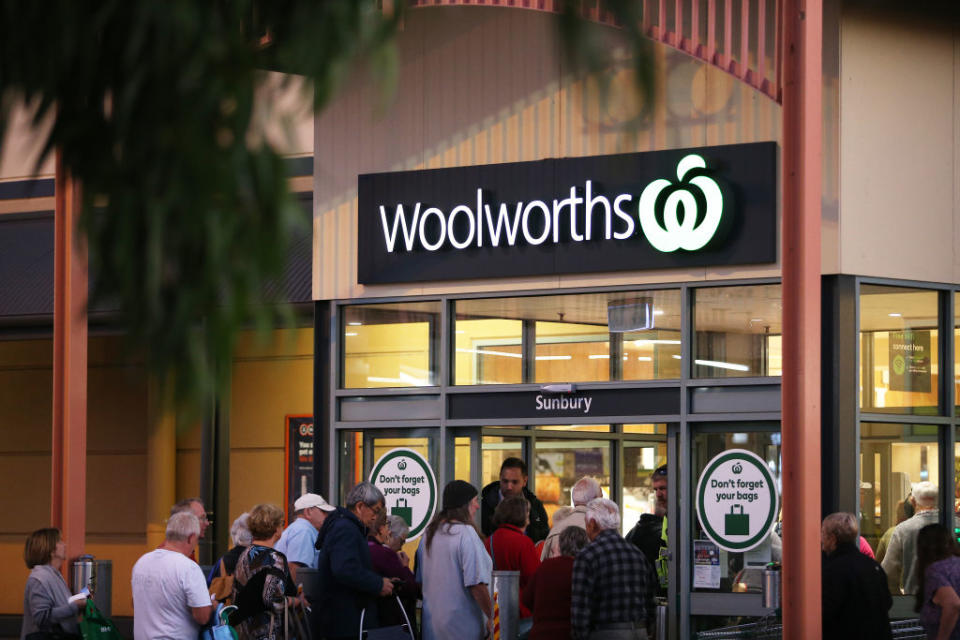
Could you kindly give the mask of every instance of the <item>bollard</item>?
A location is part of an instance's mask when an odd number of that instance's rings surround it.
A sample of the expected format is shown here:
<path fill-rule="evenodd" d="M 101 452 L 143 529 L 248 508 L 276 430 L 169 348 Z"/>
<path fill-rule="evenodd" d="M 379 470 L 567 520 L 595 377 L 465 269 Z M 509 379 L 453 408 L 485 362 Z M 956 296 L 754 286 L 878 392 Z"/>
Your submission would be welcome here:
<path fill-rule="evenodd" d="M 72 564 L 72 570 L 70 587 L 73 594 L 79 593 L 85 588 L 89 588 L 91 593 L 95 592 L 95 565 L 94 556 L 89 554 L 85 554 L 78 557 Z"/>
<path fill-rule="evenodd" d="M 519 618 L 519 571 L 501 571 L 493 571 L 492 595 L 494 602 L 494 632 L 492 640 L 513 640 L 517 637 Z"/>
<path fill-rule="evenodd" d="M 781 568 L 779 563 L 770 562 L 766 565 L 763 572 L 762 589 L 762 607 L 769 609 L 780 609 Z"/>
<path fill-rule="evenodd" d="M 656 607 L 655 630 L 655 640 L 667 640 L 667 603 L 658 597 Z"/>
<path fill-rule="evenodd" d="M 112 560 L 107 560 L 99 559 L 94 561 L 93 582 L 91 589 L 95 605 L 102 614 L 108 618 L 112 616 Z"/>

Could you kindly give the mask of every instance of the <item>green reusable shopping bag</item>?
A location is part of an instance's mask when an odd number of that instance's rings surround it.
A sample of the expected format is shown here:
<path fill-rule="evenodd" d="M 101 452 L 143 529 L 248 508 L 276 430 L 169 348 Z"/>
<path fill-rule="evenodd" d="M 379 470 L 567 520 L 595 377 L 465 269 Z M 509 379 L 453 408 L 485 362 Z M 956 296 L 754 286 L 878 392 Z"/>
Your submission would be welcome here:
<path fill-rule="evenodd" d="M 730 513 L 725 514 L 725 520 L 724 535 L 749 535 L 749 514 L 745 514 L 742 505 L 737 504 L 730 507 Z"/>
<path fill-rule="evenodd" d="M 391 515 L 398 516 L 405 520 L 408 526 L 412 526 L 412 508 L 408 506 L 405 498 L 398 498 L 396 504 L 391 511 Z"/>
<path fill-rule="evenodd" d="M 102 614 L 96 606 L 92 598 L 88 598 L 86 602 L 86 607 L 79 625 L 82 636 L 85 640 L 123 640 L 123 638 L 116 628 L 112 620 Z"/>

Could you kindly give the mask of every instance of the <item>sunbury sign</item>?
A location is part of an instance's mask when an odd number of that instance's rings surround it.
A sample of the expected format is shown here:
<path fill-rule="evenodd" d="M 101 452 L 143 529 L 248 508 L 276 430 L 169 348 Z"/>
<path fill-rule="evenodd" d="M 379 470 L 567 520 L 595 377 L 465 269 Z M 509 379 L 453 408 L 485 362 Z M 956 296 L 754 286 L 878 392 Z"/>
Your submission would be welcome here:
<path fill-rule="evenodd" d="M 364 283 L 416 281 L 772 262 L 776 260 L 776 147 L 773 142 L 740 145 L 433 170 L 363 175 L 358 178 L 358 280 Z"/>

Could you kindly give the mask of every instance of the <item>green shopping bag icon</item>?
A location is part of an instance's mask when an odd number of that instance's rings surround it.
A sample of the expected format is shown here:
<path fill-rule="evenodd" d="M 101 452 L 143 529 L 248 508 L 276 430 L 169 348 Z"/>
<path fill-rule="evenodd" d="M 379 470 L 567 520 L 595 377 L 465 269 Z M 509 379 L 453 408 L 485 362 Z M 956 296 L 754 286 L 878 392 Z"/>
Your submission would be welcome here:
<path fill-rule="evenodd" d="M 749 514 L 744 514 L 742 505 L 737 504 L 730 507 L 730 513 L 725 514 L 725 524 L 724 531 L 725 535 L 749 535 Z"/>
<path fill-rule="evenodd" d="M 396 503 L 391 510 L 391 515 L 398 516 L 404 519 L 408 526 L 412 526 L 412 508 L 408 506 L 405 498 L 398 498 Z"/>

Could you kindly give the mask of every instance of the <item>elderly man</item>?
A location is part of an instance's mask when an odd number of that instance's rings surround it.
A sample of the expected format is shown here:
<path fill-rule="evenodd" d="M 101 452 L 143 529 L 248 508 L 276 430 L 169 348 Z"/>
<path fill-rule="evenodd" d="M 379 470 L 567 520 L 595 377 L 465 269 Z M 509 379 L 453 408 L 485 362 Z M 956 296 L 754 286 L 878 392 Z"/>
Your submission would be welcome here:
<path fill-rule="evenodd" d="M 491 483 L 484 487 L 481 493 L 481 529 L 485 537 L 491 535 L 496 528 L 493 523 L 493 514 L 498 504 L 505 498 L 522 495 L 530 503 L 529 524 L 524 532 L 536 543 L 543 539 L 547 536 L 549 529 L 548 519 L 542 502 L 526 487 L 528 476 L 526 463 L 519 458 L 508 457 L 501 464 L 499 480 Z"/>
<path fill-rule="evenodd" d="M 274 548 L 285 555 L 295 580 L 296 577 L 296 567 L 303 567 L 317 569 L 319 553 L 316 547 L 318 534 L 328 514 L 334 511 L 335 507 L 327 503 L 320 495 L 312 493 L 305 493 L 294 502 L 294 514 L 296 518 L 284 531 Z"/>
<path fill-rule="evenodd" d="M 597 480 L 592 477 L 586 476 L 578 480 L 572 489 L 571 494 L 574 510 L 560 521 L 555 517 L 555 523 L 545 540 L 541 554 L 541 560 L 560 556 L 559 543 L 559 535 L 568 527 L 575 526 L 585 529 L 586 525 L 585 516 L 587 504 L 594 499 L 603 497 L 601 486 Z"/>
<path fill-rule="evenodd" d="M 200 498 L 196 497 L 191 497 L 178 502 L 171 507 L 170 512 L 171 517 L 178 513 L 186 512 L 191 513 L 197 517 L 200 525 L 199 539 L 203 539 L 206 531 L 210 524 L 204 504 Z M 198 551 L 196 547 L 190 556 L 193 561 L 198 562 Z"/>
<path fill-rule="evenodd" d="M 619 535 L 620 518 L 618 505 L 608 499 L 598 498 L 588 503 L 586 511 L 586 531 L 591 543 L 576 556 L 573 566 L 571 601 L 571 627 L 573 640 L 646 640 L 648 627 L 654 624 L 654 597 L 655 579 L 649 564 L 641 551 Z"/>
<path fill-rule="evenodd" d="M 348 492 L 344 507 L 338 507 L 327 516 L 317 538 L 317 546 L 320 550 L 319 569 L 321 585 L 318 602 L 322 625 L 329 640 L 340 638 L 357 638 L 360 630 L 361 612 L 365 610 L 364 629 L 377 628 L 376 596 L 390 596 L 394 589 L 390 579 L 381 576 L 374 571 L 367 541 L 368 533 L 384 509 L 384 495 L 370 482 L 361 482 Z"/>
<path fill-rule="evenodd" d="M 202 570 L 191 558 L 201 533 L 201 523 L 193 513 L 182 511 L 171 516 L 167 524 L 164 544 L 142 556 L 135 564 L 132 573 L 132 590 L 134 606 L 134 636 L 136 640 L 154 640 L 198 637 L 200 627 L 210 619 L 212 609 L 211 602 Z"/>
<path fill-rule="evenodd" d="M 888 639 L 892 637 L 887 612 L 892 604 L 885 573 L 877 562 L 858 550 L 859 533 L 856 516 L 851 513 L 832 513 L 823 520 L 821 532 L 821 546 L 824 553 L 822 568 L 822 624 L 824 640 L 835 639 Z"/>
<path fill-rule="evenodd" d="M 915 511 L 913 516 L 896 526 L 892 534 L 882 562 L 882 567 L 886 573 L 891 591 L 898 593 L 915 594 L 918 588 L 919 578 L 917 574 L 916 549 L 917 535 L 920 529 L 929 524 L 938 523 L 939 512 L 937 508 L 938 494 L 938 487 L 929 481 L 917 483 L 912 492 L 912 499 Z"/>

